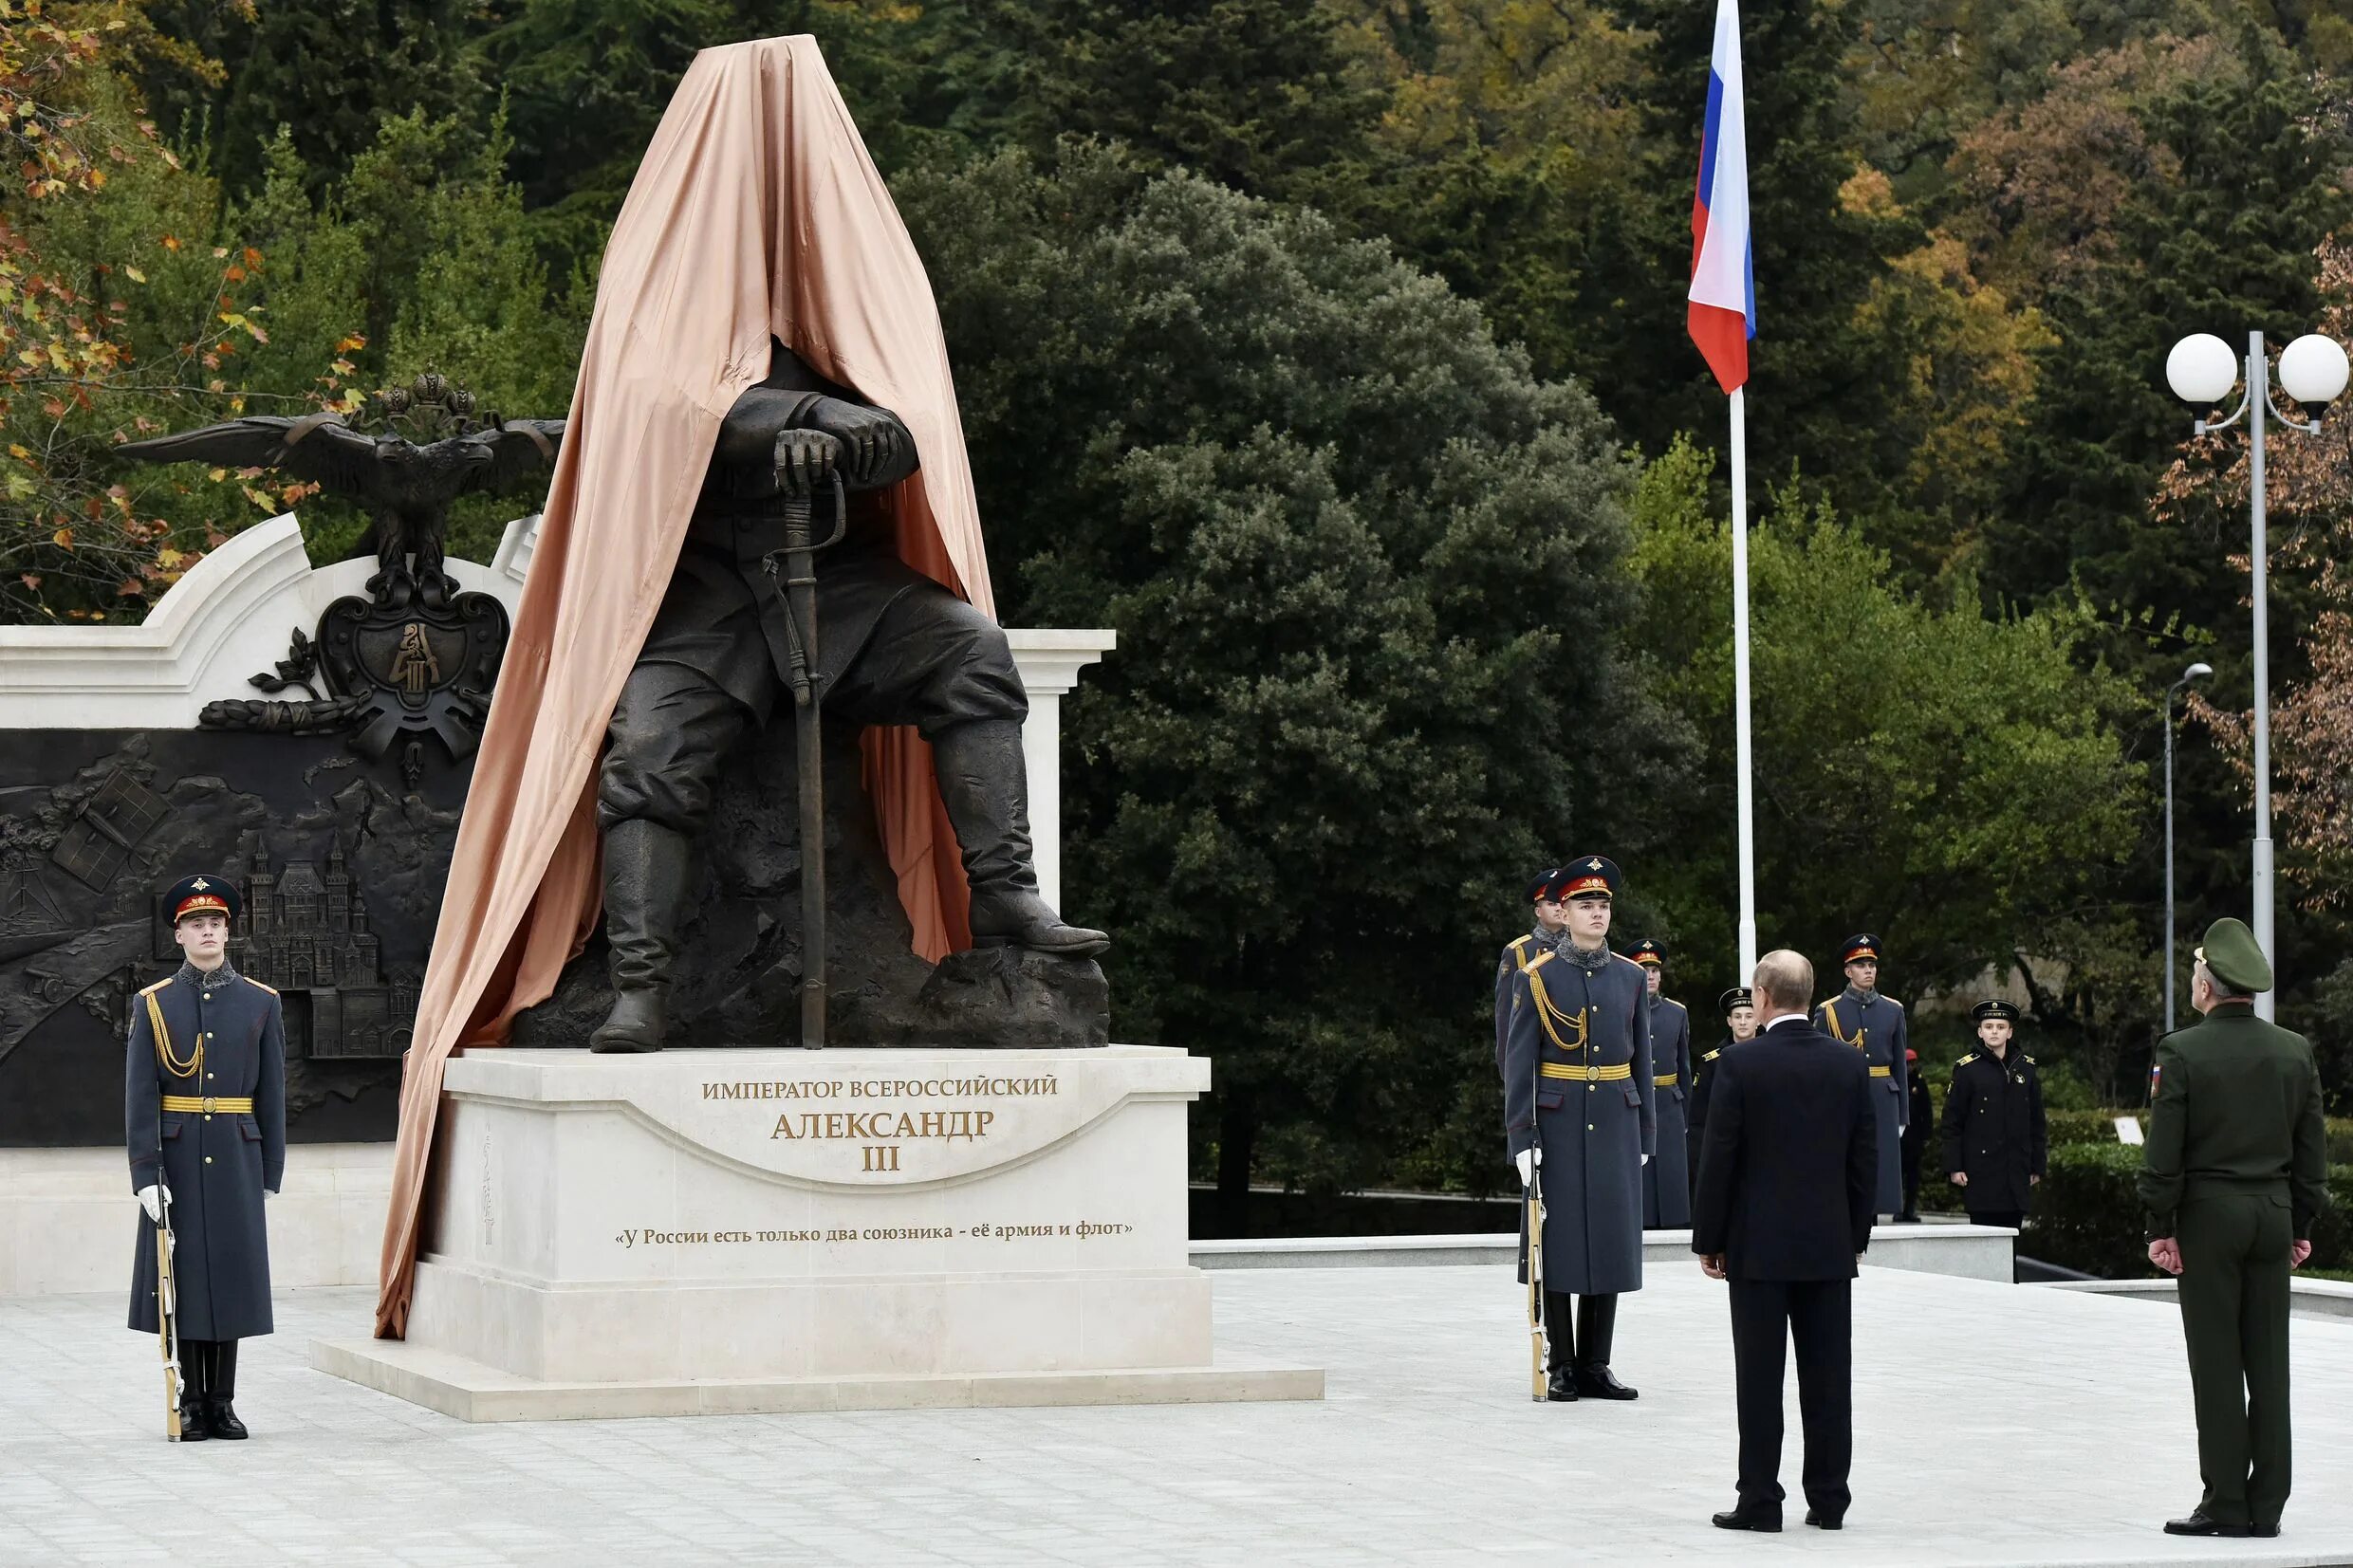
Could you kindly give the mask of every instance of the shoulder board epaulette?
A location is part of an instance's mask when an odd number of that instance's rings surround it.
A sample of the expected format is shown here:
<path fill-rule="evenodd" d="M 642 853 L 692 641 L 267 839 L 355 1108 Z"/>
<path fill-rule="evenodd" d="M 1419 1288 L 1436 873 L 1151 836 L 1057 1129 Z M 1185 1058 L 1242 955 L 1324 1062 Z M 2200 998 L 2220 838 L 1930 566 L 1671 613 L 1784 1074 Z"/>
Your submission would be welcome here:
<path fill-rule="evenodd" d="M 1974 1061 L 1977 1058 L 1975 1052 L 1963 1057 L 1956 1061 L 1955 1066 L 1965 1066 Z"/>
<path fill-rule="evenodd" d="M 2026 1063 L 2030 1065 L 2035 1064 L 2035 1059 L 2029 1055 L 2025 1055 L 2022 1059 Z"/>
<path fill-rule="evenodd" d="M 1669 998 L 1662 997 L 1658 999 L 1663 1005 L 1675 1007 L 1680 1010 L 1688 1010 L 1681 1002 Z"/>
<path fill-rule="evenodd" d="M 1533 939 L 1532 934 L 1522 934 L 1508 945 L 1508 950 L 1516 952 L 1523 951 Z"/>
<path fill-rule="evenodd" d="M 1549 962 L 1557 955 L 1553 952 L 1548 950 L 1540 954 L 1524 967 L 1524 972 L 1530 972 Z"/>
<path fill-rule="evenodd" d="M 177 976 L 173 976 L 157 982 L 140 990 L 139 994 L 144 996 L 157 992 L 171 986 Z"/>
<path fill-rule="evenodd" d="M 242 975 L 238 978 L 244 979 L 246 983 L 258 988 L 274 997 L 280 994 L 277 989 L 259 981 Z"/>
<path fill-rule="evenodd" d="M 1902 1003 L 1892 997 L 1882 997 L 1881 999 L 1885 1001 L 1899 1011 L 1902 1010 Z"/>
<path fill-rule="evenodd" d="M 1643 968 L 1633 960 L 1621 954 L 1613 953 L 1611 955 L 1616 962 L 1627 965 L 1638 969 Z"/>
<path fill-rule="evenodd" d="M 1708 1062 L 1715 1060 L 1722 1054 L 1723 1046 L 1711 1051 L 1699 1058 L 1700 1062 Z"/>

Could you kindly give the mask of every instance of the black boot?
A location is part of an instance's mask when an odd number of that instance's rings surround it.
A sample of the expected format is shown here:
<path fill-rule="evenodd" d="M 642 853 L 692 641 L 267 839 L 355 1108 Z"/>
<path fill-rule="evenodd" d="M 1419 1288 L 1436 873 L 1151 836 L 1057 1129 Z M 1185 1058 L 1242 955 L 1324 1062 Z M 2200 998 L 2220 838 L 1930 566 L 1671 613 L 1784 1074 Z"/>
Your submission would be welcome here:
<path fill-rule="evenodd" d="M 205 1394 L 206 1425 L 212 1437 L 228 1440 L 241 1440 L 249 1437 L 248 1430 L 235 1414 L 232 1405 L 234 1390 L 238 1340 L 229 1339 L 213 1342 Z"/>
<path fill-rule="evenodd" d="M 1575 1402 L 1578 1397 L 1575 1376 L 1575 1353 L 1576 1334 L 1573 1321 L 1573 1298 L 1566 1293 L 1547 1292 L 1545 1298 L 1545 1322 L 1549 1352 L 1548 1373 L 1546 1399 L 1552 1402 Z"/>
<path fill-rule="evenodd" d="M 693 839 L 676 829 L 643 819 L 629 819 L 608 825 L 603 834 L 603 876 L 606 923 L 615 1002 L 606 1021 L 591 1034 L 589 1049 L 596 1052 L 650 1052 L 661 1049 L 667 1031 L 666 1005 L 677 930 L 693 865 Z"/>
<path fill-rule="evenodd" d="M 1618 1381 L 1608 1369 L 1618 1299 L 1615 1294 L 1586 1296 L 1579 1299 L 1578 1343 L 1581 1351 L 1576 1363 L 1576 1382 L 1581 1397 L 1628 1401 L 1638 1397 L 1637 1392 Z"/>
<path fill-rule="evenodd" d="M 210 1437 L 204 1399 L 204 1385 L 211 1342 L 182 1338 L 178 1343 L 180 1373 L 179 1411 L 181 1442 L 202 1441 Z"/>
<path fill-rule="evenodd" d="M 1111 943 L 1107 933 L 1065 924 L 1038 893 L 1027 811 L 1027 773 L 1017 721 L 984 718 L 956 725 L 932 739 L 940 796 L 957 836 L 971 891 L 971 926 L 976 947 L 1012 945 L 1070 957 L 1102 952 Z"/>

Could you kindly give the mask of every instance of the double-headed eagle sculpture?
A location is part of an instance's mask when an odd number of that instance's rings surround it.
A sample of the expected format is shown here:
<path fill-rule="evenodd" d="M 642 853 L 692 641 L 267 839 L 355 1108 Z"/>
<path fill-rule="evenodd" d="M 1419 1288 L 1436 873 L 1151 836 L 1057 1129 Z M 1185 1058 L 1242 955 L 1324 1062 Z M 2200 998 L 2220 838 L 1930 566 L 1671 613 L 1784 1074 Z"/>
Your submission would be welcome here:
<path fill-rule="evenodd" d="M 385 428 L 375 434 L 353 428 L 332 412 L 299 416 L 251 416 L 119 447 L 120 454 L 149 463 L 199 462 L 224 467 L 269 469 L 316 484 L 327 494 L 355 501 L 368 512 L 373 526 L 363 546 L 378 558 L 380 571 L 368 583 L 369 594 L 404 601 L 413 593 L 436 605 L 446 600 L 453 587 L 443 566 L 443 542 L 452 505 L 469 492 L 498 493 L 547 481 L 565 431 L 564 419 L 504 419 L 493 414 L 475 420 L 472 394 L 429 372 L 407 387 L 377 395 Z M 404 416 L 421 419 L 434 438 L 421 445 L 392 427 L 391 420 Z"/>

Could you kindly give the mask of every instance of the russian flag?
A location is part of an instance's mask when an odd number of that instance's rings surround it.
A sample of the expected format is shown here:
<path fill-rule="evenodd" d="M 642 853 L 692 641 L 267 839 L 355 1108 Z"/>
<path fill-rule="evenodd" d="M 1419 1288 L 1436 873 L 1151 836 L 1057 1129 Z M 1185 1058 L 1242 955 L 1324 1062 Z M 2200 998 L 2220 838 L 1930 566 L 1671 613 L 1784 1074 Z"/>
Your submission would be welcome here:
<path fill-rule="evenodd" d="M 1756 319 L 1746 160 L 1745 126 L 1736 0 L 1718 0 L 1702 144 L 1693 217 L 1695 246 L 1687 314 L 1688 330 L 1727 395 L 1742 387 L 1749 377 L 1748 341 L 1754 338 Z"/>

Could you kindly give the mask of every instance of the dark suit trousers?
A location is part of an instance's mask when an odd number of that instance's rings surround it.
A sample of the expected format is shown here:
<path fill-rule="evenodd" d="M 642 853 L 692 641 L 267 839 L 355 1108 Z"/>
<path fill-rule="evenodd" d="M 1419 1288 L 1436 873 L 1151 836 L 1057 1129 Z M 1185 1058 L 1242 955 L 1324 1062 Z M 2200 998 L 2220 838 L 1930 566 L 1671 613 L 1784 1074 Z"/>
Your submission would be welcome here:
<path fill-rule="evenodd" d="M 1851 1280 L 1791 1282 L 1741 1280 L 1730 1280 L 1730 1302 L 1735 1363 L 1739 1432 L 1739 1495 L 1742 1503 L 1779 1503 L 1786 1494 L 1778 1482 L 1783 1438 L 1785 1346 L 1794 1341 L 1805 1444 L 1802 1482 L 1808 1506 L 1833 1517 L 1843 1516 L 1852 1498 L 1847 1484 L 1851 1462 Z"/>

